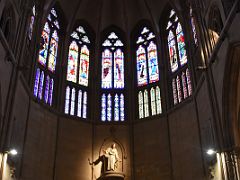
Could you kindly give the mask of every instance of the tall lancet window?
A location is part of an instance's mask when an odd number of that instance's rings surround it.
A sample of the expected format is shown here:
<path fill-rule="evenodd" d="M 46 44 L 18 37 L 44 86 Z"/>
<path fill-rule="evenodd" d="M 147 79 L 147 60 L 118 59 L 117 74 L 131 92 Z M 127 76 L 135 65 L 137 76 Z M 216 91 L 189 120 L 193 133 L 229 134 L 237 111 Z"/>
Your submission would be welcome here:
<path fill-rule="evenodd" d="M 160 80 L 159 72 L 158 59 L 158 55 L 155 35 L 150 29 L 149 27 L 142 27 L 139 32 L 135 42 L 136 56 L 136 68 L 138 96 L 138 109 L 140 119 L 160 114 L 162 113 L 161 99 L 160 90 L 159 80 Z"/>
<path fill-rule="evenodd" d="M 89 74 L 90 52 L 90 47 L 91 43 L 87 32 L 83 26 L 78 26 L 72 33 L 70 38 L 70 42 L 68 54 L 66 84 L 65 103 L 65 107 L 64 112 L 69 115 L 76 116 L 82 118 L 87 118 L 88 86 L 89 84 Z"/>
<path fill-rule="evenodd" d="M 198 46 L 198 38 L 197 31 L 196 27 L 197 29 L 196 24 L 196 19 L 193 13 L 193 10 L 191 5 L 190 7 L 189 11 L 190 10 L 189 14 L 190 16 L 190 20 L 192 32 L 193 37 L 195 45 Z"/>
<path fill-rule="evenodd" d="M 28 39 L 31 40 L 32 38 L 33 31 L 36 19 L 36 9 L 35 4 L 32 8 L 31 13 L 29 18 L 28 33 Z"/>
<path fill-rule="evenodd" d="M 124 45 L 122 41 L 119 37 L 115 32 L 111 32 L 103 42 L 102 45 L 101 68 L 101 121 L 112 121 L 121 122 L 125 120 L 125 116 L 124 93 L 125 82 L 124 71 Z"/>
<path fill-rule="evenodd" d="M 181 102 L 192 94 L 192 87 L 190 74 L 188 66 L 188 60 L 184 35 L 183 29 L 178 17 L 175 12 L 176 11 L 172 10 L 170 12 L 169 19 L 166 30 L 167 32 L 168 47 L 169 57 L 169 74 L 170 80 L 169 84 L 171 85 L 172 93 L 172 101 L 174 105 L 181 103 Z"/>
<path fill-rule="evenodd" d="M 52 106 L 53 102 L 53 98 L 55 90 L 54 87 L 56 80 L 56 67 L 58 56 L 59 34 L 60 27 L 58 19 L 58 15 L 55 9 L 53 8 L 52 8 L 48 16 L 43 28 L 41 35 L 39 52 L 37 58 L 37 66 L 35 74 L 34 92 L 34 96 L 38 99 L 42 101 L 51 106 Z"/>

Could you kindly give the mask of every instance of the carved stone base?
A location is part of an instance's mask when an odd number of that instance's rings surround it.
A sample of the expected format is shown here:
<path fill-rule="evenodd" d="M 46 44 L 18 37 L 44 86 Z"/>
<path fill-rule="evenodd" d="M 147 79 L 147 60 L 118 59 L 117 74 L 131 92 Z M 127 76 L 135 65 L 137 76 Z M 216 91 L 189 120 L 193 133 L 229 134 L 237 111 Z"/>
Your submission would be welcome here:
<path fill-rule="evenodd" d="M 124 180 L 125 175 L 122 173 L 120 172 L 109 171 L 105 172 L 105 173 L 101 175 L 102 176 L 97 179 L 98 180 Z"/>

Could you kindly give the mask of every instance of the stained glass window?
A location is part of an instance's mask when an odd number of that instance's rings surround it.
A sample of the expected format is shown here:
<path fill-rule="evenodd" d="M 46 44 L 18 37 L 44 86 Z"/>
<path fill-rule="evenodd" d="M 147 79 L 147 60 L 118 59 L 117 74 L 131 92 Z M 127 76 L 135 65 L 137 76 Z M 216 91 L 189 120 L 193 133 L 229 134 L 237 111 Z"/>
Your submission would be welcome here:
<path fill-rule="evenodd" d="M 75 88 L 73 88 L 71 94 L 71 103 L 70 108 L 71 106 L 70 110 L 70 114 L 73 115 L 74 115 L 75 107 Z"/>
<path fill-rule="evenodd" d="M 67 73 L 66 79 L 67 81 L 67 86 L 69 86 L 76 89 L 75 107 L 73 111 L 70 113 L 64 113 L 68 114 L 82 118 L 87 118 L 87 104 L 88 100 L 87 95 L 87 90 L 89 78 L 90 51 L 91 42 L 88 37 L 87 32 L 83 26 L 78 26 L 72 33 L 70 37 L 71 41 L 69 48 L 68 54 Z"/>
<path fill-rule="evenodd" d="M 171 82 L 171 86 L 173 97 L 173 104 L 175 105 L 182 102 L 182 101 L 190 96 L 188 89 L 188 76 L 190 80 L 190 72 L 187 76 L 186 70 L 188 67 L 188 61 L 187 52 L 184 35 L 183 29 L 178 17 L 175 11 L 173 10 L 172 10 L 169 15 L 169 19 L 166 30 L 168 35 L 168 41 L 169 63 L 169 67 L 170 71 L 169 74 Z M 189 87 L 191 88 L 191 83 L 190 81 Z"/>
<path fill-rule="evenodd" d="M 155 88 L 159 83 L 160 78 L 158 60 L 158 54 L 155 35 L 154 34 L 150 28 L 145 26 L 141 30 L 140 28 L 139 34 L 136 39 L 136 67 L 137 81 L 138 93 L 139 119 L 144 118 L 151 116 L 157 115 L 157 111 L 156 94 Z M 159 100 L 158 103 L 162 103 Z"/>
<path fill-rule="evenodd" d="M 152 115 L 156 115 L 156 98 L 155 89 L 153 88 L 152 87 L 150 93 L 151 93 L 150 97 L 151 95 L 151 105 Z"/>
<path fill-rule="evenodd" d="M 43 100 L 47 104 L 51 106 L 52 105 L 54 89 L 55 74 L 57 59 L 58 47 L 59 39 L 58 35 L 58 31 L 60 27 L 58 23 L 57 27 L 55 23 L 58 22 L 57 17 L 58 16 L 55 16 L 57 13 L 53 7 L 45 23 L 41 34 L 39 51 L 37 63 L 37 69 L 35 77 L 34 90 L 34 94 L 39 100 Z M 32 28 L 31 26 L 29 32 L 28 36 L 32 35 Z M 35 15 L 35 10 L 33 10 L 33 15 Z M 34 19 L 30 22 L 34 24 Z M 52 13 L 54 12 L 55 14 Z"/>
<path fill-rule="evenodd" d="M 125 121 L 124 104 L 124 93 L 123 93 L 125 85 L 124 70 L 124 57 L 123 44 L 118 35 L 114 32 L 110 32 L 109 34 L 103 42 L 102 45 L 101 69 L 101 91 L 104 93 L 101 98 L 101 121 Z M 109 95 L 105 95 L 105 93 L 108 94 Z"/>
<path fill-rule="evenodd" d="M 138 97 L 139 109 L 139 116 L 140 120 L 142 118 L 144 118 L 144 110 L 143 106 L 144 108 L 143 99 L 143 95 L 141 91 L 138 93 Z"/>
<path fill-rule="evenodd" d="M 69 111 L 69 107 L 70 95 L 70 89 L 67 85 L 66 91 L 66 95 L 65 104 L 65 112 L 67 115 Z"/>
<path fill-rule="evenodd" d="M 30 15 L 30 20 L 28 30 L 28 37 L 30 41 L 32 39 L 32 35 L 34 27 L 36 15 L 36 11 L 35 4 L 32 9 L 31 16 Z"/>
<path fill-rule="evenodd" d="M 198 44 L 198 37 L 196 27 L 196 20 L 193 14 L 193 10 L 191 6 L 190 8 L 190 20 L 193 36 L 195 45 L 197 46 Z"/>
<path fill-rule="evenodd" d="M 161 98 L 161 94 L 159 86 L 157 86 L 156 89 L 156 100 L 157 110 L 157 114 L 161 114 L 162 112 Z"/>

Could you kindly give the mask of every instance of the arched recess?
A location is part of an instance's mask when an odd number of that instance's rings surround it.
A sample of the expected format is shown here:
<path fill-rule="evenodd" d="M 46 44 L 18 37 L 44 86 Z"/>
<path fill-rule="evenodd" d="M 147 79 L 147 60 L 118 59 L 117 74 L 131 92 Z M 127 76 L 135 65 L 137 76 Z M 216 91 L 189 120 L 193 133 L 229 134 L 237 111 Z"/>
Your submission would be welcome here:
<path fill-rule="evenodd" d="M 223 123 L 226 128 L 222 128 L 226 130 L 224 133 L 226 139 L 225 143 L 226 141 L 228 148 L 233 148 L 233 150 L 235 150 L 239 151 L 240 149 L 240 95 L 240 63 L 239 59 L 240 55 L 240 45 L 238 42 L 238 44 L 232 47 L 230 51 L 230 59 L 226 61 L 224 80 L 223 95 L 223 117 L 224 123 Z"/>

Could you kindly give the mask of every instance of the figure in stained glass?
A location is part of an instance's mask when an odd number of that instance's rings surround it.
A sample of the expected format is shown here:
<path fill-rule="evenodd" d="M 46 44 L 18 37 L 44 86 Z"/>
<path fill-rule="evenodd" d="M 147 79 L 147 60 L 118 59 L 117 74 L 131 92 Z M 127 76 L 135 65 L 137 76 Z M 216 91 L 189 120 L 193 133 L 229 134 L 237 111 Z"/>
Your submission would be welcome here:
<path fill-rule="evenodd" d="M 102 58 L 102 88 L 107 88 L 107 89 L 112 87 L 112 52 L 111 54 L 110 50 L 106 49 L 103 53 Z"/>
<path fill-rule="evenodd" d="M 158 63 L 157 58 L 157 48 L 155 44 L 151 41 L 148 48 L 148 59 L 149 75 L 149 79 L 150 83 L 152 83 L 158 81 L 159 79 Z"/>
<path fill-rule="evenodd" d="M 171 31 L 170 30 L 168 37 L 168 45 L 169 53 L 170 61 L 171 71 L 174 72 L 178 69 L 177 54 L 176 49 L 176 45 L 173 32 Z"/>
<path fill-rule="evenodd" d="M 184 35 L 182 29 L 182 27 L 180 23 L 178 23 L 177 30 L 176 29 L 177 39 L 179 54 L 179 56 L 181 65 L 183 65 L 187 63 L 187 58 L 185 46 Z"/>
<path fill-rule="evenodd" d="M 52 72 L 56 71 L 55 70 L 56 62 L 57 55 L 58 43 L 58 36 L 56 31 L 54 31 L 54 32 L 51 39 L 50 46 L 50 52 L 48 64 L 48 69 Z"/>
<path fill-rule="evenodd" d="M 121 50 L 120 49 L 116 49 L 118 50 L 114 53 L 114 88 L 124 88 L 124 63 L 123 54 Z"/>
<path fill-rule="evenodd" d="M 40 41 L 39 58 L 38 61 L 41 65 L 45 66 L 46 64 L 47 56 L 48 52 L 49 40 L 50 37 L 49 36 L 50 31 L 48 23 L 45 23 L 44 30 L 43 29 Z"/>
<path fill-rule="evenodd" d="M 86 86 L 88 85 L 88 81 L 89 65 L 89 51 L 86 45 L 84 45 L 81 50 L 80 60 L 79 75 L 79 84 L 82 85 Z"/>
<path fill-rule="evenodd" d="M 77 71 L 78 55 L 78 46 L 76 42 L 74 40 L 70 45 L 68 59 L 67 77 L 67 80 L 72 82 L 76 83 L 77 79 Z"/>
<path fill-rule="evenodd" d="M 138 82 L 138 86 L 142 86 L 147 84 L 148 83 L 147 78 L 147 69 L 146 54 L 145 49 L 141 46 L 140 45 L 137 51 L 137 72 Z"/>

